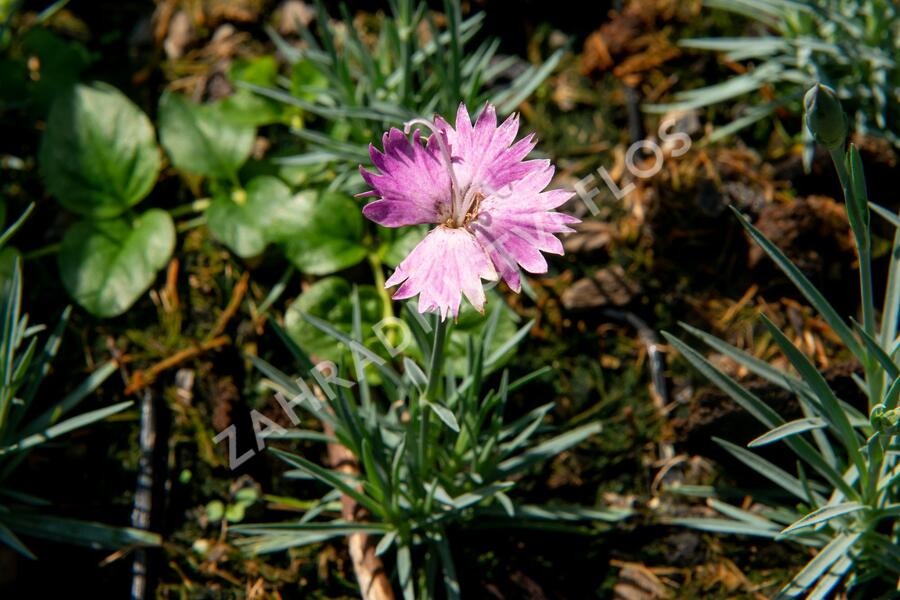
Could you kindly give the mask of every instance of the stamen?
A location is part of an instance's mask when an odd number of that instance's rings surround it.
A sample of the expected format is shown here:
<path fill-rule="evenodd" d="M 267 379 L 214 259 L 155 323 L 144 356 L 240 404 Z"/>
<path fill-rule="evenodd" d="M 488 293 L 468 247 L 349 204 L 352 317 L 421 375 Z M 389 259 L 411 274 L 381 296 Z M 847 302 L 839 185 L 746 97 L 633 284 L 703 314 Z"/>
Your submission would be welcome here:
<path fill-rule="evenodd" d="M 471 187 L 467 191 L 463 199 L 458 208 L 458 213 L 454 215 L 459 222 L 463 222 L 470 209 L 476 201 L 480 201 L 479 196 L 484 197 L 480 192 Z"/>

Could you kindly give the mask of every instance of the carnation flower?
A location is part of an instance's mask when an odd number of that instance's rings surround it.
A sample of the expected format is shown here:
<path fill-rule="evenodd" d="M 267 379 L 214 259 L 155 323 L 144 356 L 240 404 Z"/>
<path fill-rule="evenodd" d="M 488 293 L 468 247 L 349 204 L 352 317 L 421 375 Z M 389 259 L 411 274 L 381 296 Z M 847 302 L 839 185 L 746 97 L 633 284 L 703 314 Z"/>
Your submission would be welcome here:
<path fill-rule="evenodd" d="M 439 311 L 442 319 L 458 316 L 462 294 L 478 311 L 483 312 L 485 296 L 482 280 L 495 281 L 501 278 L 517 293 L 521 289 L 519 267 L 530 273 L 546 273 L 548 266 L 542 252 L 563 255 L 563 247 L 556 234 L 573 231 L 569 226 L 580 221 L 572 216 L 552 211 L 572 197 L 573 191 L 545 189 L 554 174 L 554 167 L 546 159 L 524 160 L 535 145 L 533 133 L 514 143 L 518 128 L 518 115 L 509 116 L 498 128 L 495 108 L 488 103 L 473 126 L 465 104 L 460 104 L 454 128 L 438 115 L 433 122 L 418 118 L 406 124 L 406 133 L 394 128 L 383 135 L 383 152 L 370 145 L 370 154 L 378 174 L 359 167 L 363 178 L 373 190 L 359 195 L 379 198 L 362 208 L 365 216 L 378 224 L 392 228 L 431 223 L 435 226 L 400 264 L 384 286 L 400 285 L 392 298 L 405 299 L 418 295 L 418 312 Z M 418 128 L 409 140 L 408 132 L 415 125 L 423 125 L 432 132 L 424 145 Z"/>

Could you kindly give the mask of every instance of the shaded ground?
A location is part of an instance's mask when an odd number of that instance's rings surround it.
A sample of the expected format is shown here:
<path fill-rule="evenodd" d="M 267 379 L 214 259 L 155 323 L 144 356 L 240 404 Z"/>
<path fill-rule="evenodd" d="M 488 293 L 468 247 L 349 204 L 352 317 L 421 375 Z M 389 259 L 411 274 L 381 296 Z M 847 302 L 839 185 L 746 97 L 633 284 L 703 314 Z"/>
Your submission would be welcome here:
<path fill-rule="evenodd" d="M 511 413 L 525 412 L 541 401 L 557 400 L 551 423 L 575 425 L 594 417 L 604 420 L 604 434 L 535 471 L 517 490 L 527 500 L 632 505 L 639 515 L 620 527 L 587 527 L 582 532 L 465 531 L 452 538 L 458 568 L 473 598 L 650 598 L 666 592 L 678 597 L 766 598 L 806 556 L 794 548 L 762 542 L 731 540 L 659 525 L 660 517 L 704 510 L 688 500 L 661 491 L 661 473 L 692 483 L 752 486 L 761 483 L 726 458 L 709 439 L 712 433 L 741 443 L 755 434 L 746 417 L 669 352 L 665 356 L 666 398 L 653 389 L 646 344 L 626 315 L 636 316 L 653 331 L 676 331 L 679 320 L 706 329 L 769 360 L 775 357 L 771 342 L 762 336 L 754 317 L 762 311 L 785 326 L 833 380 L 847 387 L 852 367 L 834 355 L 832 338 L 790 285 L 748 241 L 727 206 L 737 206 L 781 246 L 844 313 L 855 312 L 853 290 L 845 283 L 856 279 L 843 208 L 832 200 L 838 191 L 825 156 L 817 158 L 810 176 L 800 170 L 798 148 L 774 130 L 757 129 L 726 145 L 694 148 L 682 158 L 667 160 L 658 176 L 642 182 L 622 202 L 604 200 L 599 214 L 567 241 L 568 255 L 554 262 L 547 277 L 531 280 L 537 297 L 506 296 L 518 314 L 538 320 L 515 368 L 523 372 L 550 363 L 556 371 L 510 402 Z M 273 407 L 242 353 L 254 352 L 287 369 L 279 340 L 244 308 L 229 318 L 224 330 L 232 343 L 166 372 L 148 388 L 160 410 L 157 526 L 168 542 L 153 558 L 153 578 L 161 598 L 343 598 L 357 595 L 345 549 L 338 543 L 257 558 L 244 557 L 228 544 L 221 526 L 207 521 L 203 506 L 215 499 L 227 502 L 240 487 L 254 487 L 271 496 L 251 507 L 247 519 L 280 514 L 276 497 L 305 494 L 300 485 L 280 478 L 281 466 L 264 452 L 234 474 L 227 470 L 223 448 L 212 446 L 212 435 L 234 421 L 246 434 L 248 409 Z M 544 150 L 559 161 L 559 183 L 569 185 L 604 165 L 624 187 L 623 155 L 628 143 L 656 128 L 656 119 L 635 112 L 640 101 L 663 99 L 675 82 L 685 87 L 723 71 L 713 57 L 681 54 L 674 41 L 699 29 L 726 32 L 738 26 L 699 14 L 695 6 L 634 10 L 610 24 L 606 6 L 552 11 L 537 3 L 487 2 L 487 32 L 502 36 L 505 52 L 539 53 L 561 36 L 572 50 L 562 69 L 521 110 L 529 128 L 540 131 Z M 147 368 L 213 330 L 246 271 L 250 276 L 245 298 L 261 302 L 283 272 L 276 259 L 247 264 L 229 255 L 199 228 L 178 237 L 177 272 L 123 317 L 99 322 L 76 312 L 45 394 L 68 389 L 89 363 L 114 351 L 127 358 L 127 373 Z M 123 524 L 129 517 L 136 474 L 137 414 L 133 409 L 116 420 L 73 436 L 64 446 L 33 459 L 22 487 L 39 495 L 68 490 L 58 512 Z M 70 7 L 90 34 L 87 45 L 104 56 L 89 75 L 120 85 L 151 114 L 159 93 L 186 66 L 167 63 L 158 48 L 135 42 L 154 8 L 153 4 L 100 2 Z M 37 564 L 17 559 L 2 549 L 0 589 L 11 597 L 54 597 L 71 590 L 94 589 L 97 597 L 120 597 L 130 583 L 130 559 L 36 542 Z M 51 322 L 67 302 L 58 287 L 55 261 L 48 254 L 25 264 L 34 321 Z M 247 2 L 247 11 L 211 12 L 192 47 L 201 49 L 217 26 L 231 22 L 247 33 L 250 51 L 271 52 L 260 22 L 272 4 Z M 21 236 L 26 254 L 56 241 L 65 224 L 46 197 Z M 874 188 L 897 174 L 893 150 L 871 142 L 864 157 Z M 6 122 L 0 153 L 33 155 L 37 136 Z M 159 204 L 175 206 L 191 199 L 191 193 L 173 176 L 157 190 Z M 12 197 L 14 203 L 41 193 L 32 164 Z M 121 377 L 104 385 L 99 402 L 110 403 L 124 396 Z M 764 389 L 767 397 L 790 414 L 791 399 Z M 299 275 L 291 283 L 289 297 L 299 293 Z M 195 551 L 199 541 L 208 549 L 205 560 Z M 795 131 L 796 115 L 780 116 Z M 179 297 L 176 309 L 161 299 Z M 370 9 L 374 3 L 359 2 L 353 8 Z"/>

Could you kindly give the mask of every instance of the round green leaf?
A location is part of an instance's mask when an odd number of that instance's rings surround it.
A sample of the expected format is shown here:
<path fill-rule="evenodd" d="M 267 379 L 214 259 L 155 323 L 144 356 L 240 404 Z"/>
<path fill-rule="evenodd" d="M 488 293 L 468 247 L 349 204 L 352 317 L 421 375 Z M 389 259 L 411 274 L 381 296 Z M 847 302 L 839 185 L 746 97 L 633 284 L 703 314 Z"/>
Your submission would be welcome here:
<path fill-rule="evenodd" d="M 318 195 L 307 193 L 298 195 L 298 200 L 295 206 L 304 220 L 295 230 L 282 232 L 291 234 L 284 245 L 284 251 L 289 260 L 301 270 L 309 274 L 320 275 L 330 274 L 356 264 L 366 257 L 368 250 L 362 243 L 364 229 L 362 213 L 358 204 L 348 197 L 338 193 L 324 192 Z"/>
<path fill-rule="evenodd" d="M 244 190 L 233 193 L 229 196 L 221 195 L 215 198 L 207 210 L 207 223 L 212 234 L 239 256 L 246 258 L 262 253 L 268 243 L 282 241 L 284 237 L 301 226 L 304 219 L 302 215 L 306 205 L 298 196 L 292 196 L 289 187 L 276 177 L 263 175 L 253 178 Z"/>
<path fill-rule="evenodd" d="M 346 280 L 339 277 L 328 277 L 315 283 L 290 305 L 285 314 L 285 326 L 288 333 L 307 354 L 316 358 L 337 361 L 349 350 L 344 348 L 342 344 L 306 321 L 302 315 L 307 314 L 326 321 L 338 330 L 349 334 L 352 330 L 352 285 Z M 357 288 L 359 293 L 362 331 L 365 340 L 376 339 L 373 327 L 381 319 L 383 308 L 381 300 L 373 286 L 364 285 Z"/>
<path fill-rule="evenodd" d="M 187 173 L 225 179 L 232 178 L 251 153 L 255 137 L 255 126 L 236 122 L 229 117 L 219 104 L 196 105 L 177 93 L 165 92 L 159 101 L 159 125 L 161 142 L 176 168 Z"/>
<path fill-rule="evenodd" d="M 33 113 L 42 117 L 46 115 L 54 100 L 64 93 L 80 80 L 82 72 L 88 68 L 96 59 L 97 55 L 91 52 L 82 44 L 76 41 L 64 38 L 50 30 L 42 27 L 33 27 L 22 38 L 22 52 L 24 56 L 36 58 L 37 72 L 38 77 L 34 79 L 28 76 L 27 96 Z M 4 87 L 2 94 L 11 91 Z"/>
<path fill-rule="evenodd" d="M 109 317 L 122 314 L 150 287 L 158 271 L 165 266 L 175 247 L 175 227 L 167 211 L 152 209 L 141 215 L 131 223 L 123 219 L 79 222 L 69 229 L 62 242 L 58 257 L 63 284 L 77 303 L 96 316 Z"/>
<path fill-rule="evenodd" d="M 51 108 L 38 155 L 47 188 L 66 208 L 84 215 L 105 218 L 117 216 L 143 199 L 154 186 L 160 167 L 160 156 L 151 122 L 141 110 L 118 90 L 106 84 L 98 83 L 91 85 L 78 85 L 71 88 L 56 100 Z"/>

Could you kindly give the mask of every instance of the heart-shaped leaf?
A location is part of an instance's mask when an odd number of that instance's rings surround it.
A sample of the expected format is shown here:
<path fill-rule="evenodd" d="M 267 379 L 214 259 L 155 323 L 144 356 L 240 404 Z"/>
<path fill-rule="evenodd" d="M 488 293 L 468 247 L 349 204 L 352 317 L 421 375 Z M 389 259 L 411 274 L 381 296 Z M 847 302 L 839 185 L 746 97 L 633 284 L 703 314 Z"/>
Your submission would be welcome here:
<path fill-rule="evenodd" d="M 223 179 L 232 179 L 250 154 L 255 138 L 255 127 L 250 124 L 235 122 L 219 104 L 196 105 L 177 93 L 165 92 L 159 101 L 159 125 L 161 142 L 176 168 L 187 173 Z"/>
<path fill-rule="evenodd" d="M 281 241 L 301 227 L 305 219 L 303 215 L 307 205 L 299 196 L 293 196 L 288 186 L 276 177 L 263 175 L 251 180 L 245 190 L 227 195 L 216 196 L 207 211 L 207 224 L 212 234 L 238 255 L 245 258 L 261 254 L 268 243 Z"/>
<path fill-rule="evenodd" d="M 330 274 L 358 263 L 366 257 L 368 250 L 362 243 L 364 227 L 361 211 L 357 203 L 347 196 L 331 192 L 323 192 L 317 195 L 309 193 L 298 194 L 298 200 L 295 206 L 303 218 L 303 223 L 293 231 L 283 247 L 286 255 L 298 268 L 308 274 L 319 275 Z"/>
<path fill-rule="evenodd" d="M 152 209 L 141 215 L 131 223 L 124 219 L 79 222 L 70 228 L 63 239 L 58 257 L 63 284 L 78 304 L 96 316 L 109 317 L 122 314 L 150 287 L 158 271 L 165 266 L 173 251 L 175 243 L 175 229 L 171 217 L 164 210 Z"/>
<path fill-rule="evenodd" d="M 47 189 L 68 209 L 84 215 L 105 218 L 117 216 L 143 199 L 154 186 L 160 167 L 160 156 L 151 122 L 141 110 L 118 90 L 106 84 L 98 83 L 91 85 L 76 85 L 54 101 L 40 145 L 39 158 Z"/>
<path fill-rule="evenodd" d="M 327 335 L 304 319 L 302 314 L 307 314 L 323 320 L 344 333 L 352 333 L 352 286 L 348 281 L 340 277 L 327 277 L 310 286 L 300 297 L 289 306 L 285 314 L 285 326 L 289 334 L 303 351 L 319 360 L 326 359 L 337 361 L 350 352 L 340 342 Z M 366 342 L 377 340 L 374 326 L 382 318 L 383 308 L 381 300 L 373 286 L 362 285 L 358 287 L 361 315 L 361 329 Z"/>
<path fill-rule="evenodd" d="M 97 55 L 87 50 L 85 46 L 79 42 L 61 37 L 49 29 L 41 27 L 30 28 L 22 38 L 22 54 L 29 58 L 29 64 L 37 67 L 36 71 L 27 70 L 27 100 L 34 115 L 44 117 L 54 100 L 63 94 L 80 80 L 82 72 L 96 60 Z M 10 91 L 4 88 L 3 93 Z"/>

